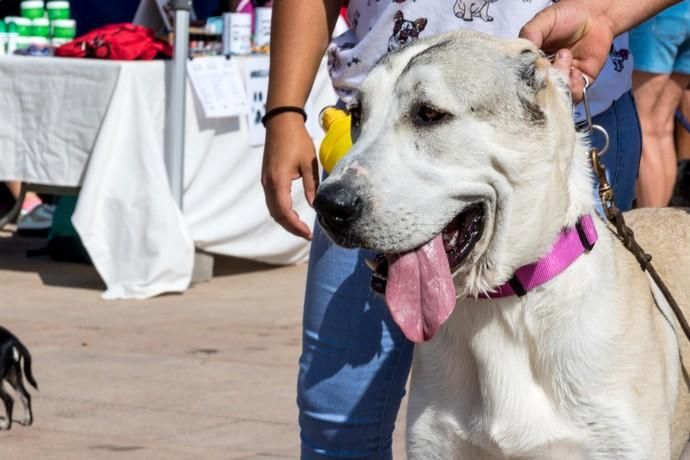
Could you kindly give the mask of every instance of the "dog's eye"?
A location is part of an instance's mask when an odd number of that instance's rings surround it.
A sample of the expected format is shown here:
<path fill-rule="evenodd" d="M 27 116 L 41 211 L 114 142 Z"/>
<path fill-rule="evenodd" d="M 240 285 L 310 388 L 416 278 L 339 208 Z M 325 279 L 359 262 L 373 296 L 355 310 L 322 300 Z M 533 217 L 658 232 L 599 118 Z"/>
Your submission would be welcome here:
<path fill-rule="evenodd" d="M 432 106 L 425 104 L 423 104 L 418 107 L 417 112 L 415 115 L 415 120 L 420 123 L 431 123 L 438 122 L 448 117 L 449 114 L 438 109 Z"/>

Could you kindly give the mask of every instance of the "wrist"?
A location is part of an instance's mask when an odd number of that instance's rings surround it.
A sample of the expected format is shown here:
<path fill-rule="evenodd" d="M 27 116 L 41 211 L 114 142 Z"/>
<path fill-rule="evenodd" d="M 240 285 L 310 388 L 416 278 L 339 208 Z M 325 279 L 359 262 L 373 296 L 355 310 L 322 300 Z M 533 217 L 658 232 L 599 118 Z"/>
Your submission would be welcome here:
<path fill-rule="evenodd" d="M 299 119 L 303 123 L 307 123 L 307 113 L 301 106 L 287 105 L 273 107 L 267 110 L 265 115 L 261 118 L 261 122 L 266 128 L 271 121 L 279 118 L 287 120 L 294 120 Z"/>
<path fill-rule="evenodd" d="M 268 130 L 284 127 L 286 127 L 291 130 L 301 127 L 305 127 L 305 119 L 301 113 L 288 111 L 275 114 L 265 119 L 264 127 Z M 266 114 L 270 114 L 270 110 L 267 110 Z"/>
<path fill-rule="evenodd" d="M 599 0 L 563 0 L 574 3 L 584 10 L 590 19 L 587 24 L 587 28 L 594 27 L 601 28 L 605 28 L 611 35 L 614 38 L 632 28 L 638 22 L 633 19 L 640 14 L 636 11 L 631 11 L 632 5 L 628 2 L 623 2 L 619 0 L 616 2 L 603 2 Z M 621 7 L 623 12 L 627 12 L 630 14 L 621 14 Z"/>

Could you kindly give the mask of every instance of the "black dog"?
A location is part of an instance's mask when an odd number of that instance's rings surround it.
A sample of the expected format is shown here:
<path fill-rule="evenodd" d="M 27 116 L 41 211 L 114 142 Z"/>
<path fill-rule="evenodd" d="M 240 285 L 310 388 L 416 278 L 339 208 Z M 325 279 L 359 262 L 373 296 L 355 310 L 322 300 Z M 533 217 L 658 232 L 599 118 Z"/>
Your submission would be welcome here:
<path fill-rule="evenodd" d="M 24 408 L 24 415 L 18 422 L 23 425 L 28 426 L 33 423 L 33 415 L 31 405 L 31 397 L 23 384 L 23 374 L 32 386 L 38 390 L 38 386 L 32 374 L 31 365 L 31 356 L 27 348 L 7 329 L 0 327 L 0 397 L 4 404 L 6 412 L 6 419 L 4 423 L 0 423 L 0 430 L 10 430 L 12 423 L 12 416 L 14 401 L 10 394 L 3 387 L 4 382 L 9 384 L 20 398 Z M 23 361 L 23 373 L 22 370 L 21 361 Z"/>

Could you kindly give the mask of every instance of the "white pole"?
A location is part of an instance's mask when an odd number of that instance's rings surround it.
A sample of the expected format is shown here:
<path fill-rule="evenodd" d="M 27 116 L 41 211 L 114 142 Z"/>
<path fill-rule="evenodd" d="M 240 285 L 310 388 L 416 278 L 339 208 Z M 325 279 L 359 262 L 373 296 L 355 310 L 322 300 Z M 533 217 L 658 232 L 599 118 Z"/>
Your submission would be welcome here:
<path fill-rule="evenodd" d="M 190 15 L 193 0 L 172 0 L 172 7 L 175 12 L 175 22 L 174 31 L 175 35 L 173 69 L 171 78 L 170 99 L 168 108 L 166 133 L 167 137 L 165 161 L 172 194 L 181 210 L 183 207 L 184 169 L 184 159 L 186 99 L 186 68 L 188 56 Z"/>

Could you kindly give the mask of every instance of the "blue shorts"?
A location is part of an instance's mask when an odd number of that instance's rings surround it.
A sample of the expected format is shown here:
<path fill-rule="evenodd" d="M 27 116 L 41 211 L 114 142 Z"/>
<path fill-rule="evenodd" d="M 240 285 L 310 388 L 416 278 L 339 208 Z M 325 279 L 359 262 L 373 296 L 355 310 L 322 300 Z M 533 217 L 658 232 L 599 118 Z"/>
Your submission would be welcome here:
<path fill-rule="evenodd" d="M 344 249 L 333 244 L 316 224 L 309 262 L 303 321 L 303 348 L 299 363 L 298 398 L 302 460 L 346 459 L 390 460 L 392 456 L 392 437 L 397 414 L 404 394 L 414 348 L 393 321 L 383 300 L 370 290 L 371 272 L 365 265 L 364 258 L 372 258 L 375 254 L 362 250 Z M 641 132 L 632 94 L 628 92 L 614 102 L 608 110 L 594 117 L 593 122 L 606 128 L 610 137 L 610 149 L 603 157 L 619 209 L 628 210 L 632 205 L 641 151 Z M 601 147 L 602 139 L 593 138 L 593 144 Z"/>
<path fill-rule="evenodd" d="M 629 44 L 634 60 L 634 66 L 635 70 L 659 74 L 668 74 L 675 73 L 690 74 L 690 0 L 686 0 L 667 9 L 630 31 L 629 36 Z"/>

